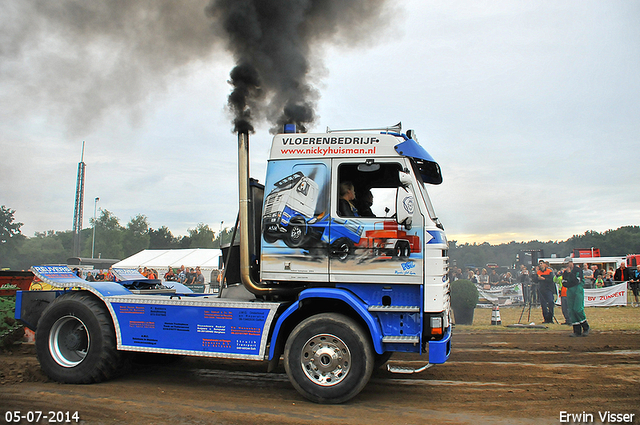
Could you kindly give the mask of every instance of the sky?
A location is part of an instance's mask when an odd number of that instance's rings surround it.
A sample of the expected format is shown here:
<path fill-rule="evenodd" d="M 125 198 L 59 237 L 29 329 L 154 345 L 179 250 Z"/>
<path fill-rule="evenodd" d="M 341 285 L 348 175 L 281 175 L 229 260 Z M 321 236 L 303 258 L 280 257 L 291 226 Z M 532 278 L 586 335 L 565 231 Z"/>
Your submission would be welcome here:
<path fill-rule="evenodd" d="M 333 36 L 310 45 L 308 80 L 317 94 L 315 120 L 308 130 L 322 133 L 327 128 L 371 128 L 403 123 L 403 130 L 414 129 L 422 146 L 440 163 L 444 182 L 427 188 L 449 239 L 462 243 L 563 240 L 590 230 L 599 232 L 640 223 L 640 199 L 637 188 L 640 171 L 640 1 L 438 1 L 408 0 L 388 3 L 376 18 L 346 20 Z M 12 209 L 24 235 L 50 230 L 63 231 L 72 229 L 77 172 L 84 141 L 85 182 L 84 227 L 89 227 L 95 207 L 113 212 L 123 225 L 138 214 L 144 214 L 153 228 L 167 226 L 176 237 L 204 222 L 215 231 L 233 225 L 237 212 L 237 142 L 226 100 L 230 93 L 229 74 L 237 62 L 210 14 L 204 12 L 209 0 L 137 2 L 102 2 L 7 0 L 0 21 L 0 149 L 3 158 L 0 176 L 0 204 Z M 256 122 L 250 139 L 251 175 L 264 183 L 272 122 Z"/>

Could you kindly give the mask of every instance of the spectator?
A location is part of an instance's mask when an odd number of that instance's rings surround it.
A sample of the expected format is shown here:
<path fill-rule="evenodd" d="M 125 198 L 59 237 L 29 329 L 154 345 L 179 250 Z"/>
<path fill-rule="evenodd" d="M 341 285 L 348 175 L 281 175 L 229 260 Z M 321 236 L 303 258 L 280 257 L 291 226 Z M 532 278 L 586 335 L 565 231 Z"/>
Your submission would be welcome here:
<path fill-rule="evenodd" d="M 169 265 L 167 273 L 165 273 L 164 277 L 165 281 L 176 281 L 177 279 L 177 277 L 173 270 L 174 269 L 170 266 Z"/>
<path fill-rule="evenodd" d="M 620 264 L 620 266 L 616 270 L 613 276 L 613 280 L 618 283 L 621 282 L 625 282 L 629 281 L 629 271 L 626 267 L 625 263 L 624 262 Z"/>
<path fill-rule="evenodd" d="M 193 268 L 189 268 L 187 273 L 186 274 L 186 279 L 184 283 L 187 285 L 191 285 L 195 283 L 196 274 Z"/>
<path fill-rule="evenodd" d="M 594 277 L 593 276 L 593 272 L 589 267 L 588 263 L 583 263 L 583 273 L 585 281 L 585 288 L 593 288 Z"/>
<path fill-rule="evenodd" d="M 499 284 L 500 280 L 500 276 L 498 275 L 497 274 L 496 269 L 492 269 L 491 273 L 489 277 L 489 283 L 494 286 Z"/>
<path fill-rule="evenodd" d="M 509 272 L 507 272 L 501 276 L 500 286 L 501 285 L 509 285 L 513 283 L 513 279 L 511 273 Z"/>
<path fill-rule="evenodd" d="M 590 328 L 584 310 L 584 283 L 583 272 L 581 268 L 573 263 L 573 259 L 567 257 L 564 262 L 565 270 L 563 274 L 563 285 L 567 287 L 567 299 L 570 322 L 573 326 L 573 332 L 570 336 L 575 337 L 588 335 Z"/>
<path fill-rule="evenodd" d="M 599 275 L 598 275 L 594 282 L 595 286 L 596 289 L 603 288 L 605 285 L 604 278 L 602 274 L 601 274 Z"/>
<path fill-rule="evenodd" d="M 468 280 L 475 284 L 479 283 L 473 271 L 469 270 L 468 273 Z"/>
<path fill-rule="evenodd" d="M 638 265 L 636 270 L 632 270 L 629 274 L 634 274 L 633 278 L 630 281 L 630 287 L 633 293 L 634 298 L 635 302 L 631 304 L 634 307 L 640 307 L 639 297 L 640 287 L 640 265 Z"/>
<path fill-rule="evenodd" d="M 196 269 L 195 283 L 204 285 L 205 284 L 205 280 L 204 276 L 201 272 L 201 270 L 199 266 L 197 266 Z"/>
<path fill-rule="evenodd" d="M 555 287 L 553 278 L 554 276 L 553 272 L 544 261 L 540 261 L 537 272 L 539 297 L 543 316 L 543 323 L 553 323 L 554 311 L 554 303 Z"/>
<path fill-rule="evenodd" d="M 87 272 L 86 280 L 90 282 L 94 282 L 95 280 L 95 279 L 91 272 Z"/>
<path fill-rule="evenodd" d="M 562 312 L 565 319 L 563 325 L 570 325 L 567 298 L 567 288 L 563 284 L 563 276 L 562 278 L 563 270 L 558 271 L 554 278 L 554 282 L 560 288 L 561 306 Z"/>
<path fill-rule="evenodd" d="M 186 281 L 186 274 L 185 267 L 186 266 L 182 265 L 178 274 L 178 278 L 179 282 L 184 284 Z"/>
<path fill-rule="evenodd" d="M 479 274 L 477 279 L 479 284 L 483 286 L 483 289 L 490 289 L 489 280 L 489 276 L 487 273 L 487 269 L 483 268 L 480 275 Z"/>
<path fill-rule="evenodd" d="M 605 287 L 609 287 L 613 286 L 614 282 L 613 281 L 613 273 L 610 271 L 606 273 L 604 280 L 604 285 Z"/>

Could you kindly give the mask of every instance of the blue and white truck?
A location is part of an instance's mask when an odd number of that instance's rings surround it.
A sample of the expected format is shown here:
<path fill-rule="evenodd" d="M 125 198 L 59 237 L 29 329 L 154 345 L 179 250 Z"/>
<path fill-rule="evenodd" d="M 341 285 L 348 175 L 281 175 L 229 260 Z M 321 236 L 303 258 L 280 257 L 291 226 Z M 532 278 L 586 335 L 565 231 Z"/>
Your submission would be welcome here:
<path fill-rule="evenodd" d="M 273 138 L 264 187 L 249 177 L 249 139 L 246 133 L 238 133 L 239 171 L 239 260 L 228 262 L 227 283 L 218 294 L 194 294 L 182 285 L 148 279 L 120 270 L 120 280 L 112 282 L 85 282 L 63 267 L 32 267 L 35 275 L 59 289 L 50 291 L 24 291 L 17 294 L 16 318 L 36 332 L 36 352 L 42 368 L 49 377 L 61 383 L 97 383 L 120 373 L 131 352 L 167 354 L 264 361 L 272 371 L 281 360 L 293 386 L 306 398 L 317 403 L 342 403 L 356 396 L 367 383 L 375 367 L 383 365 L 395 351 L 427 355 L 424 366 L 414 369 L 387 366 L 391 372 L 413 373 L 447 361 L 451 348 L 451 332 L 447 240 L 427 193 L 427 185 L 443 182 L 438 164 L 416 140 L 414 131 L 402 133 L 400 127 L 381 129 L 345 130 L 308 134 L 289 129 Z M 339 187 L 344 181 L 373 194 L 372 215 L 342 218 L 339 208 Z M 357 240 L 368 231 L 378 234 L 393 227 L 389 237 L 401 233 L 412 242 L 412 248 L 399 255 L 389 255 Z"/>

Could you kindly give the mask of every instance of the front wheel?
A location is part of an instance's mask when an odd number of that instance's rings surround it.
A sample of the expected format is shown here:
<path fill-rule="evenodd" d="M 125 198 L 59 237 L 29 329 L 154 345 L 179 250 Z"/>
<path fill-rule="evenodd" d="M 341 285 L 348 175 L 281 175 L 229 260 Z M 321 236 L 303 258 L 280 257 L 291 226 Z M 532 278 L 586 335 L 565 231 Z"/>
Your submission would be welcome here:
<path fill-rule="evenodd" d="M 287 340 L 284 352 L 284 366 L 292 384 L 305 398 L 318 403 L 342 403 L 354 397 L 362 390 L 369 380 L 374 367 L 374 353 L 367 334 L 357 322 L 346 316 L 334 313 L 325 313 L 313 316 L 302 321 L 293 331 Z"/>
<path fill-rule="evenodd" d="M 60 383 L 83 384 L 99 382 L 112 378 L 119 372 L 123 364 L 121 355 L 116 349 L 116 336 L 111 318 L 104 304 L 86 292 L 73 291 L 57 298 L 46 308 L 38 322 L 35 341 L 37 356 L 44 372 L 52 379 Z"/>
<path fill-rule="evenodd" d="M 307 232 L 307 228 L 306 223 L 302 220 L 291 220 L 288 226 L 288 232 L 284 240 L 286 245 L 291 248 L 298 248 L 302 246 L 306 236 Z"/>

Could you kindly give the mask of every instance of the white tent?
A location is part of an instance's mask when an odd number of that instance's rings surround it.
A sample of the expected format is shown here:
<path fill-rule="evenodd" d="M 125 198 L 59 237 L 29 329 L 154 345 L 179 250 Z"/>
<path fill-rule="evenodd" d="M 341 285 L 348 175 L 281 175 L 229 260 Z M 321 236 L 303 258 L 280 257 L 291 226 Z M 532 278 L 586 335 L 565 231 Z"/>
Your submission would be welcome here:
<path fill-rule="evenodd" d="M 168 249 L 152 250 L 148 249 L 140 252 L 117 263 L 112 266 L 114 268 L 137 269 L 140 267 L 152 268 L 158 271 L 159 278 L 163 278 L 169 267 L 178 268 L 182 265 L 188 268 L 199 266 L 205 278 L 206 283 L 209 283 L 211 278 L 211 271 L 219 269 L 222 254 L 220 249 Z"/>

